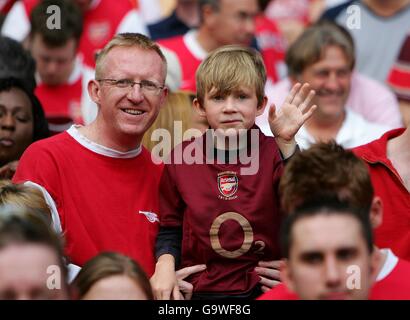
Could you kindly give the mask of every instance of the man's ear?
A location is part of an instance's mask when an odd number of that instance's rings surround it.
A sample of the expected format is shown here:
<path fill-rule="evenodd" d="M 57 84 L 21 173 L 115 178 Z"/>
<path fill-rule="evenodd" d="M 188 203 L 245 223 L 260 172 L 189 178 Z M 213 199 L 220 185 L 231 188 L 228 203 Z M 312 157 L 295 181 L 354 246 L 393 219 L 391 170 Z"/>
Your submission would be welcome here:
<path fill-rule="evenodd" d="M 209 4 L 205 4 L 207 5 L 203 5 L 201 9 L 202 11 L 202 20 L 201 24 L 206 25 L 213 25 L 216 17 L 216 10 Z"/>
<path fill-rule="evenodd" d="M 295 289 L 291 271 L 288 259 L 283 259 L 282 262 L 283 262 L 280 270 L 280 277 L 282 282 L 290 291 L 295 292 Z"/>
<path fill-rule="evenodd" d="M 196 97 L 193 101 L 193 106 L 195 111 L 202 117 L 206 117 L 206 113 L 204 108 L 202 104 L 201 104 L 197 98 Z"/>
<path fill-rule="evenodd" d="M 101 97 L 100 99 L 101 91 L 100 84 L 95 80 L 93 79 L 88 82 L 88 86 L 87 87 L 89 95 L 92 101 L 98 105 L 100 105 Z"/>
<path fill-rule="evenodd" d="M 257 110 L 256 116 L 259 116 L 263 114 L 267 104 L 268 100 L 267 96 L 264 96 L 262 101 L 260 105 L 258 105 Z"/>
<path fill-rule="evenodd" d="M 372 201 L 372 202 L 370 210 L 370 221 L 373 229 L 377 228 L 378 227 L 382 224 L 383 216 L 383 206 L 381 198 L 377 196 L 375 196 Z"/>
<path fill-rule="evenodd" d="M 160 103 L 160 108 L 165 105 L 165 103 L 167 99 L 169 92 L 169 91 L 168 87 L 165 86 L 161 92 Z"/>

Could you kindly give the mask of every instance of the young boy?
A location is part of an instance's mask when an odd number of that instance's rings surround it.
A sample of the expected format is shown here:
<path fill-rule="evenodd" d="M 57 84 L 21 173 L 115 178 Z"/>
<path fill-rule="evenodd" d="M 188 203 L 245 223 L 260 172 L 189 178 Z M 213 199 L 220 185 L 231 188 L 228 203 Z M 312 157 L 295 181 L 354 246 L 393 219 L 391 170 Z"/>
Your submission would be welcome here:
<path fill-rule="evenodd" d="M 270 111 L 270 125 L 275 138 L 266 137 L 255 124 L 255 118 L 263 113 L 267 100 L 264 91 L 266 74 L 261 55 L 252 49 L 235 46 L 226 46 L 213 51 L 201 64 L 196 73 L 197 97 L 194 101 L 194 108 L 208 120 L 210 128 L 203 136 L 183 143 L 174 149 L 163 173 L 160 192 L 160 207 L 161 227 L 156 246 L 157 263 L 155 273 L 151 280 L 155 297 L 159 299 L 181 298 L 175 274 L 175 267 L 205 264 L 207 269 L 190 277 L 189 281 L 193 286 L 193 299 L 235 297 L 252 299 L 261 293 L 258 274 L 254 270 L 260 260 L 277 260 L 279 256 L 277 236 L 280 220 L 277 189 L 283 166 L 283 160 L 289 158 L 296 149 L 294 135 L 317 107 L 308 105 L 314 95 L 307 84 L 294 86 L 285 103 L 277 114 L 273 105 Z M 252 160 L 258 160 L 254 171 L 241 161 L 250 151 Z M 194 150 L 196 162 L 187 159 Z"/>

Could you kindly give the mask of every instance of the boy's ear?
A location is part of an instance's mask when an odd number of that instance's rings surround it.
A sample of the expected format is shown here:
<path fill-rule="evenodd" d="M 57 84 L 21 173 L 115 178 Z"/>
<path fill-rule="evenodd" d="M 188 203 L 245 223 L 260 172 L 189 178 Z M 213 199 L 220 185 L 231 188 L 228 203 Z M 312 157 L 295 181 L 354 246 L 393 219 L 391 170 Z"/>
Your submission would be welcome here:
<path fill-rule="evenodd" d="M 267 104 L 268 100 L 267 96 L 264 96 L 261 104 L 257 106 L 257 111 L 256 116 L 259 116 L 263 114 Z"/>
<path fill-rule="evenodd" d="M 193 101 L 193 106 L 195 110 L 200 116 L 205 117 L 206 117 L 206 113 L 204 108 L 201 104 L 197 98 L 196 97 Z"/>

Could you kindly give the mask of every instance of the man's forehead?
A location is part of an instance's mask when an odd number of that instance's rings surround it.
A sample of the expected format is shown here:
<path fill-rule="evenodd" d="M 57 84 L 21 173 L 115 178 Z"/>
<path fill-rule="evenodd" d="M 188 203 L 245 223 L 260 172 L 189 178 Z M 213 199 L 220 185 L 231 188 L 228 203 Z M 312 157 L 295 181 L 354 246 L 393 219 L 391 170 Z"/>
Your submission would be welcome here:
<path fill-rule="evenodd" d="M 222 9 L 226 9 L 229 11 L 234 11 L 232 10 L 238 11 L 242 11 L 247 12 L 252 11 L 255 13 L 259 12 L 259 8 L 257 0 L 219 0 L 220 6 Z"/>
<path fill-rule="evenodd" d="M 336 250 L 342 247 L 353 247 L 360 246 L 364 241 L 360 228 L 359 222 L 354 217 L 347 215 L 318 215 L 316 216 L 303 218 L 297 221 L 292 229 L 292 248 L 298 251 L 323 250 Z"/>
<path fill-rule="evenodd" d="M 137 72 L 142 74 L 156 75 L 159 77 L 164 77 L 164 62 L 156 51 L 148 49 L 143 49 L 135 46 L 129 47 L 119 46 L 111 49 L 107 54 L 103 62 L 103 72 L 111 71 L 119 73 L 131 74 Z"/>

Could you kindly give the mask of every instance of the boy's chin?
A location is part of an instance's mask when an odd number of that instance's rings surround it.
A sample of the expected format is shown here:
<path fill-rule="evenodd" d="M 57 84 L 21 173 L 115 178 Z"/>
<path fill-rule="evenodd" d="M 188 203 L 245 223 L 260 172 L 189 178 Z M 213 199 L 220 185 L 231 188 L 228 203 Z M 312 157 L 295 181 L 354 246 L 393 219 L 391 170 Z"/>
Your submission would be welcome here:
<path fill-rule="evenodd" d="M 215 135 L 222 138 L 225 137 L 230 137 L 239 136 L 245 134 L 247 130 L 246 129 L 230 128 L 226 128 L 222 129 L 216 129 L 215 131 Z"/>

